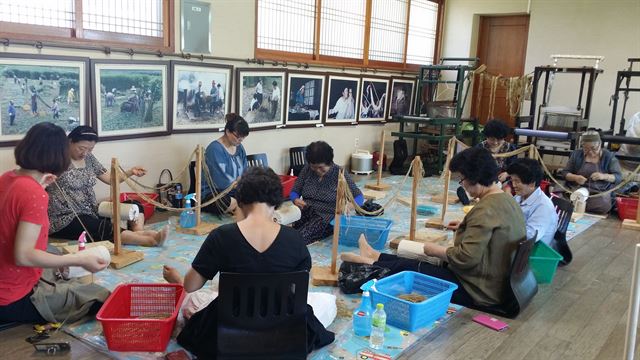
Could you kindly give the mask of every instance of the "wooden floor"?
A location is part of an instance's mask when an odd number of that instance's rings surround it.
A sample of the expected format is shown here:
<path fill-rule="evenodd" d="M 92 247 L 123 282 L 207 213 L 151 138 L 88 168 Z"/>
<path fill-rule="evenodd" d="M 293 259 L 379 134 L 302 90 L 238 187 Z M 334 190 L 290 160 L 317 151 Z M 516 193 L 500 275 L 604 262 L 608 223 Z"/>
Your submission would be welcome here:
<path fill-rule="evenodd" d="M 504 332 L 496 332 L 470 321 L 477 311 L 466 309 L 418 343 L 399 359 L 495 359 L 499 360 L 538 359 L 548 360 L 559 359 L 621 359 L 623 354 L 634 247 L 640 238 L 640 232 L 620 229 L 620 220 L 611 218 L 602 221 L 572 240 L 570 244 L 574 253 L 574 261 L 568 266 L 558 270 L 553 284 L 540 286 L 539 291 L 534 300 L 516 320 L 505 320 L 511 327 Z M 0 332 L 0 358 L 13 359 L 24 359 L 45 357 L 34 352 L 32 346 L 23 340 L 33 333 L 27 325 Z M 79 341 L 61 333 L 53 341 L 71 341 L 71 354 L 55 358 L 92 359 L 103 359 L 108 357 L 89 348 Z"/>

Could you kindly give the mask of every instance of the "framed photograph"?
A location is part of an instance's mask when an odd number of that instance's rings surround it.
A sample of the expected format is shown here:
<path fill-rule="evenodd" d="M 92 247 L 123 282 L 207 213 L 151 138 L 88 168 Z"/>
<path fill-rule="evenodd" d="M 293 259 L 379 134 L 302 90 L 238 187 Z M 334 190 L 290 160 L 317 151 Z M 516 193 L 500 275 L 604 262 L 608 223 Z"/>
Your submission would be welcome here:
<path fill-rule="evenodd" d="M 389 79 L 380 78 L 362 77 L 362 93 L 360 97 L 360 108 L 358 120 L 360 122 L 384 122 L 387 109 L 389 83 Z"/>
<path fill-rule="evenodd" d="M 261 69 L 237 69 L 237 87 L 236 112 L 242 116 L 248 123 L 251 128 L 273 128 L 283 124 L 284 118 L 284 95 L 287 91 L 284 87 L 285 81 L 285 71 L 265 71 Z"/>
<path fill-rule="evenodd" d="M 170 105 L 168 93 L 169 62 L 135 61 L 110 61 L 106 60 L 96 61 L 92 60 L 92 91 L 94 125 L 101 139 L 110 140 L 165 135 L 169 133 L 168 117 Z"/>
<path fill-rule="evenodd" d="M 303 125 L 312 125 L 321 123 L 323 118 L 324 96 L 325 75 L 321 74 L 305 73 L 288 73 L 287 91 L 287 109 L 285 117 L 285 123 L 288 126 Z"/>
<path fill-rule="evenodd" d="M 79 57 L 43 56 L 22 54 L 0 53 L 0 146 L 14 146 L 26 133 L 33 125 L 45 121 L 54 123 L 64 128 L 68 132 L 80 125 L 88 125 L 89 121 L 88 89 L 89 69 L 89 59 Z"/>
<path fill-rule="evenodd" d="M 330 75 L 328 81 L 327 101 L 326 110 L 326 124 L 352 123 L 356 124 L 356 115 L 359 109 L 359 105 L 357 99 L 359 99 L 360 79 L 359 77 L 340 76 L 336 75 Z"/>
<path fill-rule="evenodd" d="M 416 80 L 409 78 L 392 78 L 391 87 L 391 92 L 389 98 L 389 110 L 387 119 L 392 120 L 394 115 L 411 115 L 413 107 L 414 91 Z"/>
<path fill-rule="evenodd" d="M 173 111 L 172 132 L 199 132 L 222 128 L 225 124 L 225 115 L 229 112 L 230 108 L 233 66 L 210 64 L 196 64 L 184 62 L 171 61 L 172 85 L 172 107 Z"/>

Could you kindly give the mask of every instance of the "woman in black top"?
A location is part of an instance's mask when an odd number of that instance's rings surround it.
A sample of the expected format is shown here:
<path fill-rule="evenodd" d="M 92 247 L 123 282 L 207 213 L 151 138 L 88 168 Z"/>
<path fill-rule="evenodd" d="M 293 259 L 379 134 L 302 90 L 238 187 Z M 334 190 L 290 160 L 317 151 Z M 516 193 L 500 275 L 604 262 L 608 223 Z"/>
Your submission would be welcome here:
<path fill-rule="evenodd" d="M 281 203 L 282 187 L 278 176 L 269 168 L 251 167 L 243 175 L 237 184 L 236 198 L 244 219 L 236 223 L 223 225 L 211 232 L 203 244 L 184 279 L 184 286 L 187 292 L 193 292 L 199 289 L 219 272 L 252 273 L 278 273 L 304 270 L 309 271 L 311 267 L 311 258 L 304 241 L 297 230 L 272 222 L 274 209 Z M 211 359 L 216 357 L 217 317 L 217 298 L 208 306 L 191 317 L 178 337 L 178 343 L 199 357 Z M 309 351 L 333 342 L 334 334 L 326 330 L 314 315 L 312 308 L 308 306 L 307 320 L 308 328 L 308 346 Z"/>

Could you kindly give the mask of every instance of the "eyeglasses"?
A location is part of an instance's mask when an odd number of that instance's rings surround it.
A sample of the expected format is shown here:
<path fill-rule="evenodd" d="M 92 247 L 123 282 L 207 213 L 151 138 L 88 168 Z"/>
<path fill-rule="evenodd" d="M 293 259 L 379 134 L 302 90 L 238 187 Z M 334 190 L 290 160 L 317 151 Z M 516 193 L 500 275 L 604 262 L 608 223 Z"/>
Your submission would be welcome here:
<path fill-rule="evenodd" d="M 461 178 L 463 179 L 459 180 L 458 184 L 461 186 L 463 185 L 463 181 L 467 179 L 465 178 Z"/>
<path fill-rule="evenodd" d="M 245 137 L 246 136 L 241 136 L 236 133 L 236 132 L 232 132 L 230 133 L 240 141 L 242 141 Z"/>

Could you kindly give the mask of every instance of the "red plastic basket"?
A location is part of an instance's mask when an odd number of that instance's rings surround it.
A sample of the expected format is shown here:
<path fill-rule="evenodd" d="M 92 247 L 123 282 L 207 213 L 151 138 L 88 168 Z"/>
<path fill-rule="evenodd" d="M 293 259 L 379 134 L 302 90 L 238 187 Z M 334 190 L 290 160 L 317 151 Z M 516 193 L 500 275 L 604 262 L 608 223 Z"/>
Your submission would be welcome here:
<path fill-rule="evenodd" d="M 176 284 L 122 284 L 117 287 L 109 297 L 96 316 L 97 320 L 101 322 L 106 340 L 108 349 L 112 351 L 127 351 L 160 352 L 165 351 L 173 330 L 180 307 L 185 295 L 182 285 Z"/>
<path fill-rule="evenodd" d="M 285 175 L 279 175 L 283 189 L 283 197 L 285 198 L 289 198 L 290 194 L 290 193 L 297 178 L 297 176 Z"/>
<path fill-rule="evenodd" d="M 122 202 L 128 200 L 132 200 L 140 202 L 144 206 L 144 211 L 145 219 L 149 219 L 154 215 L 155 206 L 146 202 L 146 201 L 141 198 L 138 194 L 134 193 L 120 193 L 120 201 Z M 156 193 L 144 193 L 144 195 L 156 202 L 159 195 Z"/>
<path fill-rule="evenodd" d="M 632 198 L 628 198 L 616 197 L 616 201 L 617 205 L 619 218 L 622 220 L 626 219 L 630 219 L 635 220 L 637 211 L 638 203 L 638 199 Z"/>

